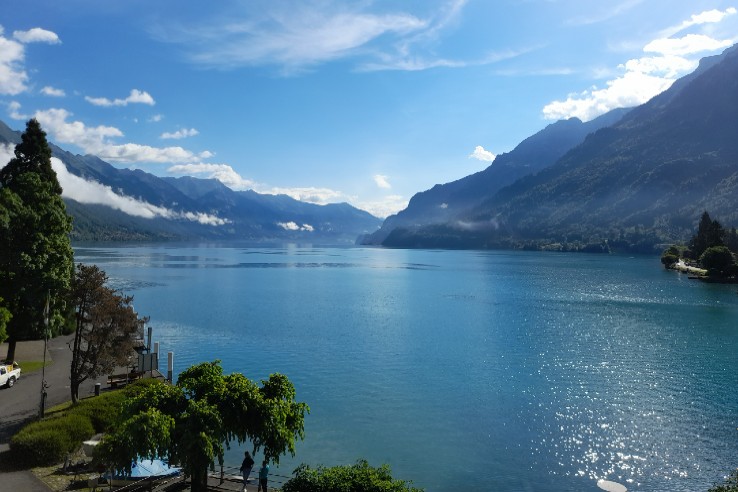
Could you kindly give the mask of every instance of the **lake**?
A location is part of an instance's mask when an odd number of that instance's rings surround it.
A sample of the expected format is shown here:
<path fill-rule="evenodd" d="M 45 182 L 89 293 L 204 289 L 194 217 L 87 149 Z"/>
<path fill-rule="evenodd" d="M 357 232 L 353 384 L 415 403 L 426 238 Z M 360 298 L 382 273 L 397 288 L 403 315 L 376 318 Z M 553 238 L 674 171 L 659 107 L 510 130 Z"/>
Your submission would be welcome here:
<path fill-rule="evenodd" d="M 469 491 L 595 491 L 597 479 L 615 480 L 636 491 L 704 491 L 738 465 L 738 297 L 735 286 L 703 284 L 662 268 L 658 258 L 554 253 L 402 250 L 363 248 L 194 246 L 164 245 L 129 247 L 76 246 L 75 260 L 98 265 L 109 274 L 112 286 L 134 295 L 136 311 L 148 316 L 163 355 L 174 351 L 175 373 L 197 362 L 220 359 L 226 373 L 238 371 L 257 381 L 274 372 L 285 373 L 296 386 L 298 399 L 310 405 L 305 437 L 294 458 L 283 457 L 278 473 L 287 476 L 298 463 L 337 465 L 365 458 L 373 465 L 389 464 L 395 477 L 409 480 L 430 492 L 459 488 Z M 236 446 L 227 455 L 228 464 L 238 466 L 243 449 Z"/>

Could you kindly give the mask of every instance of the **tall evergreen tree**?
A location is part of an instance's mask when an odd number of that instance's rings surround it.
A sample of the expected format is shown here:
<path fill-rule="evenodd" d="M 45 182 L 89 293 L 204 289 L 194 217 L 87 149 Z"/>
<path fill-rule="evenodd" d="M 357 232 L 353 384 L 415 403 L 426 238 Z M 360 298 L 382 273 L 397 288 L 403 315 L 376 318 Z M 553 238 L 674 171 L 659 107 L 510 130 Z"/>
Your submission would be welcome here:
<path fill-rule="evenodd" d="M 47 328 L 54 334 L 64 324 L 65 300 L 73 272 L 73 253 L 70 242 L 71 220 L 61 196 L 62 189 L 51 166 L 51 152 L 44 132 L 36 119 L 30 119 L 20 142 L 15 149 L 15 156 L 0 172 L 0 294 L 12 316 L 7 324 L 8 344 L 7 359 L 14 359 L 16 341 L 41 338 Z"/>
<path fill-rule="evenodd" d="M 720 223 L 716 220 L 711 219 L 707 211 L 704 211 L 701 218 L 696 235 L 692 239 L 690 243 L 690 248 L 694 258 L 699 258 L 707 248 L 718 246 L 724 246 L 724 242 L 726 234 L 724 229 Z"/>

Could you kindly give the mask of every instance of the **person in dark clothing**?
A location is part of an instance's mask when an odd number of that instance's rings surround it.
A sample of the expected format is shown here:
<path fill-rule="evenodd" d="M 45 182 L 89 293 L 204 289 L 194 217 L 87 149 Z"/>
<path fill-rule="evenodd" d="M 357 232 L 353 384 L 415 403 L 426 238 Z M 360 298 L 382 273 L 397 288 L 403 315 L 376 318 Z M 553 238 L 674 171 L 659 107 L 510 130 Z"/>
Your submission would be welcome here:
<path fill-rule="evenodd" d="M 243 491 L 246 491 L 247 481 L 252 469 L 255 462 L 249 452 L 250 451 L 246 451 L 240 470 L 242 474 L 243 478 Z"/>

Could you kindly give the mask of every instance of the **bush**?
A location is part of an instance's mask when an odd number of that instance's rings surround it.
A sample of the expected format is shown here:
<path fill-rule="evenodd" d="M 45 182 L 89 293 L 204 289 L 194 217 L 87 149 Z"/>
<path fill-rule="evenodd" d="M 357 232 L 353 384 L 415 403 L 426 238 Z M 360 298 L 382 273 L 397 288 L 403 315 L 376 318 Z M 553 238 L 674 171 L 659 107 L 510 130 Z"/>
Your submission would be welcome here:
<path fill-rule="evenodd" d="M 707 269 L 710 275 L 728 276 L 733 274 L 735 269 L 735 262 L 732 254 L 728 248 L 724 246 L 714 246 L 706 249 L 700 258 L 700 262 L 705 269 Z"/>
<path fill-rule="evenodd" d="M 422 490 L 410 486 L 409 482 L 393 479 L 388 465 L 383 465 L 378 468 L 371 467 L 366 460 L 359 460 L 355 465 L 326 468 L 321 466 L 315 469 L 303 464 L 295 470 L 293 478 L 286 482 L 282 488 L 283 492 L 421 492 Z"/>
<path fill-rule="evenodd" d="M 125 396 L 122 392 L 114 392 L 100 396 L 82 400 L 68 410 L 67 415 L 80 415 L 88 419 L 92 423 L 95 433 L 100 433 L 105 432 L 111 428 L 120 414 L 121 406 Z"/>
<path fill-rule="evenodd" d="M 670 268 L 674 265 L 679 261 L 679 257 L 678 256 L 668 252 L 665 252 L 661 257 L 661 262 L 666 268 Z"/>
<path fill-rule="evenodd" d="M 26 426 L 11 439 L 10 446 L 13 458 L 19 463 L 35 466 L 52 464 L 63 460 L 67 454 L 76 450 L 80 446 L 82 441 L 87 439 L 95 433 L 94 428 L 89 418 L 82 415 L 66 415 L 60 417 L 34 422 Z"/>

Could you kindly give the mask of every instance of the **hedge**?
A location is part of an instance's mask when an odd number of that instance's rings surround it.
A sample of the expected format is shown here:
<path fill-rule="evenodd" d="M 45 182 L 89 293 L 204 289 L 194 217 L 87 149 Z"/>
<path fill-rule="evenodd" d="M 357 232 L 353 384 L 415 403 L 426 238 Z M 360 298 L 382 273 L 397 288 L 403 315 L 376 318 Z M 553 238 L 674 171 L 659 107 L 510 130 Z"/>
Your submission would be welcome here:
<path fill-rule="evenodd" d="M 33 466 L 43 466 L 63 461 L 66 455 L 78 449 L 82 442 L 93 435 L 95 431 L 90 419 L 82 415 L 67 415 L 58 417 L 31 423 L 25 427 L 11 439 L 10 445 L 12 458 L 18 463 Z"/>

